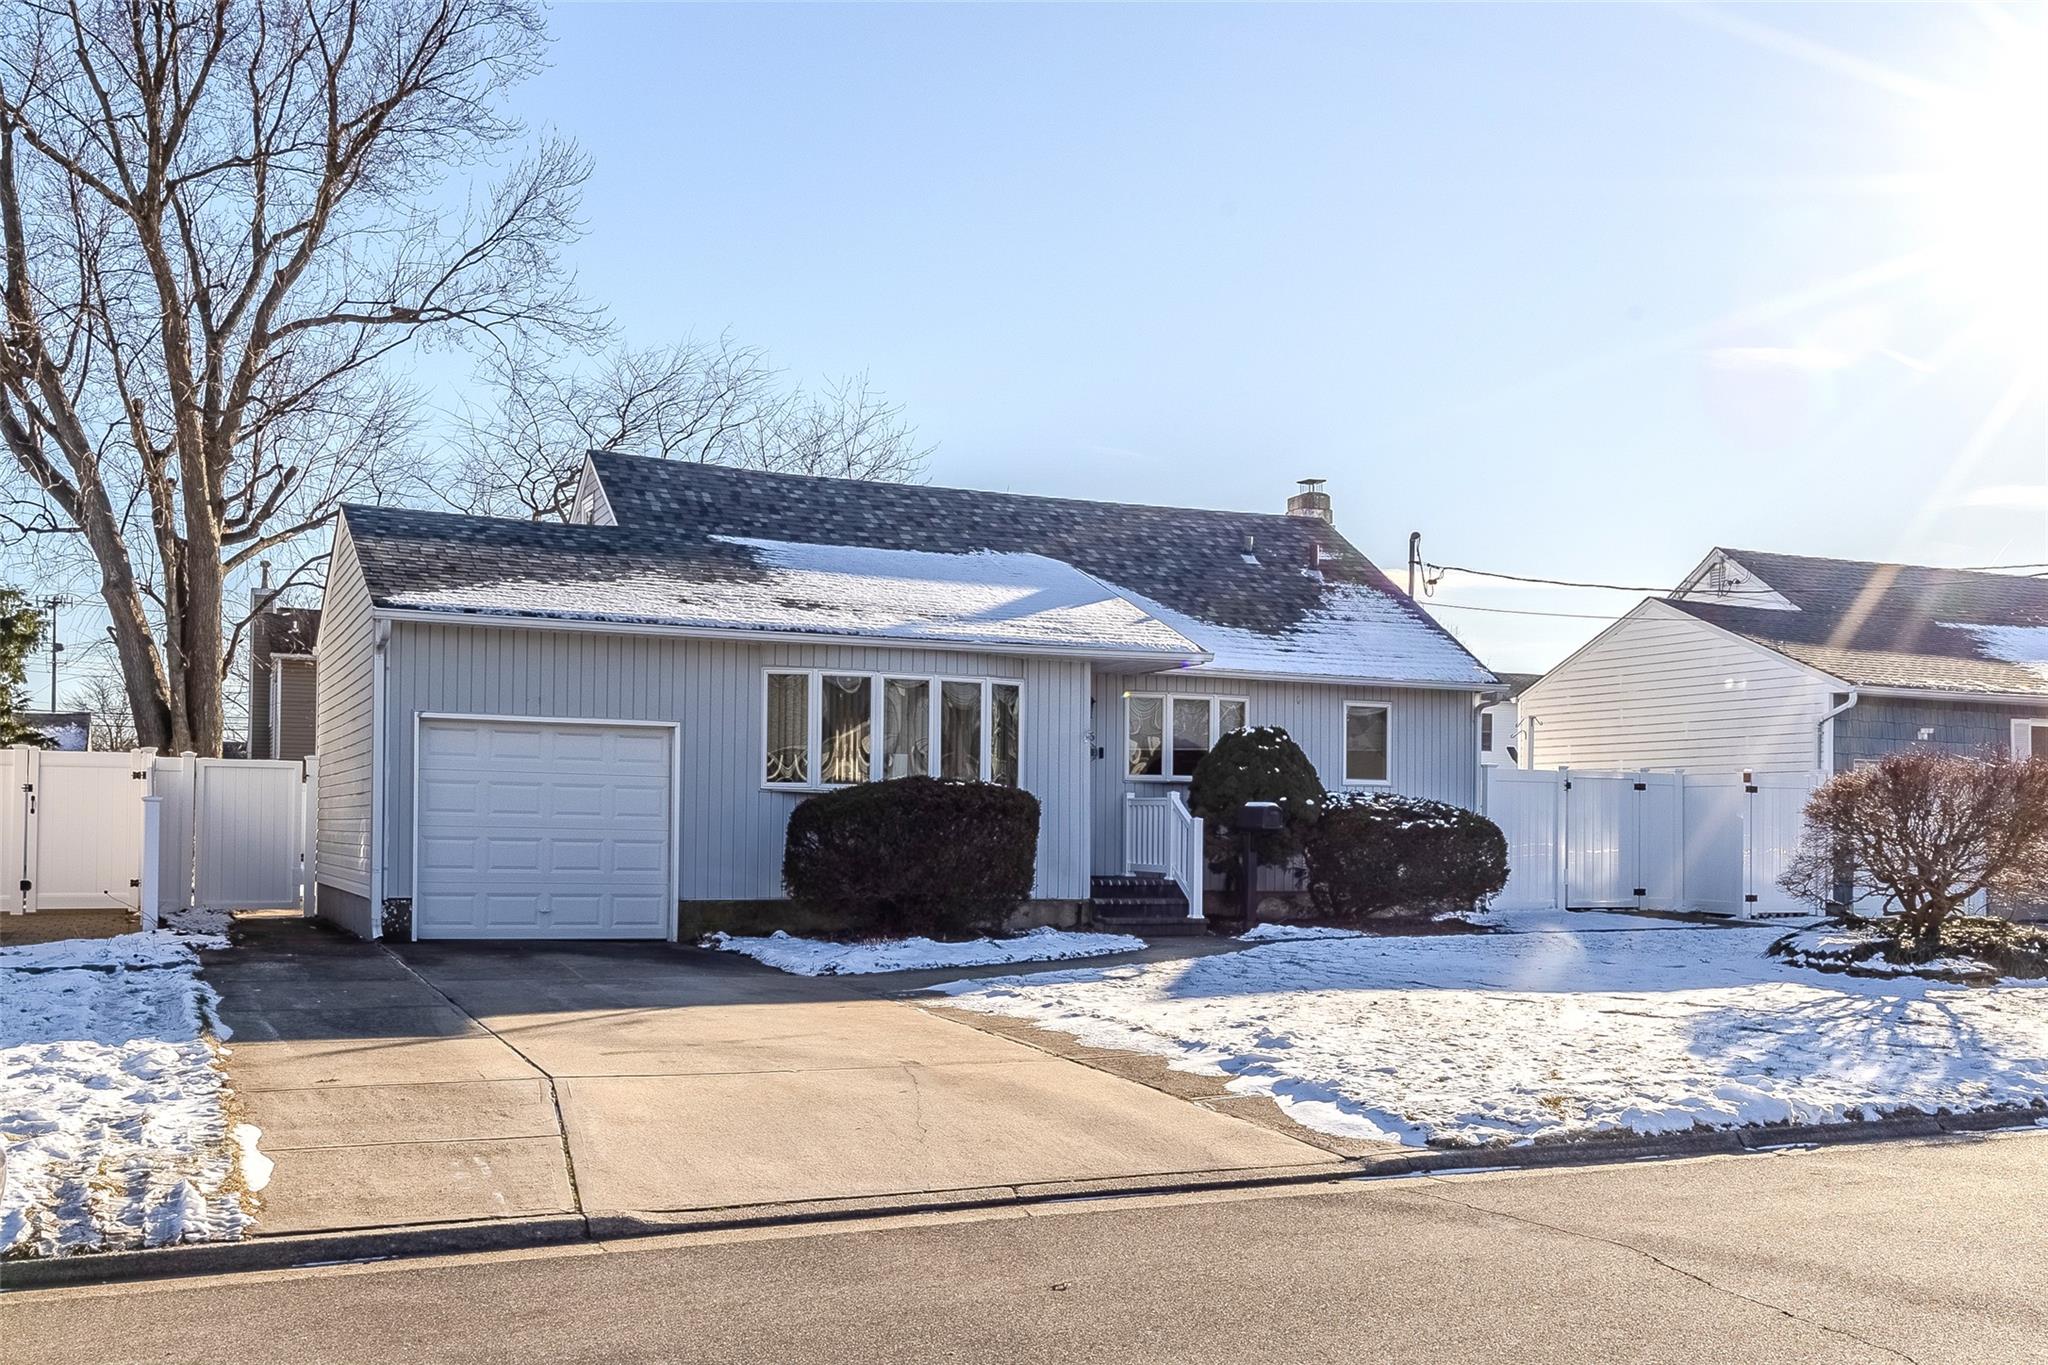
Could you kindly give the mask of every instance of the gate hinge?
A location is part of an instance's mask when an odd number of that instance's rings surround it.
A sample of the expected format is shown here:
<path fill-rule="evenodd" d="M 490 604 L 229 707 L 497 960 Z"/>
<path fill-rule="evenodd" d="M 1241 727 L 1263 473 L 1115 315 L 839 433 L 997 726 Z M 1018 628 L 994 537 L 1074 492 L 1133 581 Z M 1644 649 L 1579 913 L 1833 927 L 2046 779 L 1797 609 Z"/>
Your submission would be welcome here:
<path fill-rule="evenodd" d="M 1566 780 L 1563 785 L 1565 790 L 1570 790 L 1573 784 L 1570 780 Z"/>
<path fill-rule="evenodd" d="M 1637 898 L 1642 898 L 1646 897 L 1648 893 L 1646 888 L 1637 887 L 1633 889 L 1633 896 Z"/>
<path fill-rule="evenodd" d="M 1757 794 L 1760 790 L 1758 786 L 1754 785 L 1745 785 L 1745 792 L 1749 794 Z"/>
<path fill-rule="evenodd" d="M 29 879 L 23 878 L 19 884 L 19 889 L 21 893 L 26 894 L 32 889 L 32 883 Z"/>
<path fill-rule="evenodd" d="M 1756 894 L 1749 894 L 1744 897 L 1745 903 L 1756 903 L 1760 900 Z"/>
<path fill-rule="evenodd" d="M 130 878 L 129 883 L 131 888 L 139 888 L 141 883 L 139 878 Z"/>
<path fill-rule="evenodd" d="M 1633 790 L 1638 791 L 1647 791 L 1647 784 L 1642 782 L 1633 783 Z"/>
<path fill-rule="evenodd" d="M 131 778 L 135 780 L 144 780 L 147 775 L 145 771 L 132 771 Z"/>

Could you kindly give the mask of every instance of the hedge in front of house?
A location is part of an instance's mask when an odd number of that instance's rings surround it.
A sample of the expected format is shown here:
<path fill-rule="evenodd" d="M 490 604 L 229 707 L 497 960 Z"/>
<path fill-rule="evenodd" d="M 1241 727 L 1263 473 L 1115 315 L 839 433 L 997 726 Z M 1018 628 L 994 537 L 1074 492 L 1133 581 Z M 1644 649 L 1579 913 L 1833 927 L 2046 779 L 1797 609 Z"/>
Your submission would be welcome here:
<path fill-rule="evenodd" d="M 1448 803 L 1390 794 L 1366 796 L 1354 794 L 1328 797 L 1320 819 L 1308 833 L 1304 849 L 1310 898 L 1319 916 L 1335 922 L 1355 922 L 1398 911 L 1422 913 L 1481 906 L 1504 887 L 1508 872 L 1506 839 L 1497 825 L 1482 815 Z"/>
<path fill-rule="evenodd" d="M 808 798 L 793 810 L 786 834 L 782 879 L 788 895 L 804 909 L 823 916 L 848 938 L 921 934 L 937 938 L 969 937 L 999 926 L 1004 917 L 1031 894 L 1041 808 L 1036 798 L 1023 790 L 991 784 L 947 782 L 927 777 L 911 777 L 848 787 Z"/>

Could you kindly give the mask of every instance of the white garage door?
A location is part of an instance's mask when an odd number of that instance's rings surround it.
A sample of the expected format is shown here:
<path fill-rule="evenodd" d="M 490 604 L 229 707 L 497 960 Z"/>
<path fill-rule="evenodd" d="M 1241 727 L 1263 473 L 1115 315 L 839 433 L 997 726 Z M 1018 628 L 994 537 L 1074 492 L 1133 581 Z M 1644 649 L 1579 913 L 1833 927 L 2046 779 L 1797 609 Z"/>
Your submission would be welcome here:
<path fill-rule="evenodd" d="M 672 732 L 664 726 L 452 720 L 423 720 L 419 733 L 418 819 L 415 921 L 420 938 L 661 938 L 667 935 L 672 903 Z"/>

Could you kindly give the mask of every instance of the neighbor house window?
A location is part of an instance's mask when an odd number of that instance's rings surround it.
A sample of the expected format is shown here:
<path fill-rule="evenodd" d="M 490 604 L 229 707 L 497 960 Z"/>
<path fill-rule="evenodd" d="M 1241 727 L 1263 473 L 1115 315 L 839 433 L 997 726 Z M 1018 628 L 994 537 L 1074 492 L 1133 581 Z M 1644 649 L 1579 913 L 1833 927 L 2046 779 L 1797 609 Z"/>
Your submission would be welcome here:
<path fill-rule="evenodd" d="M 1134 778 L 1187 779 L 1222 735 L 1245 726 L 1248 710 L 1246 699 L 1195 695 L 1126 693 L 1127 737 L 1127 773 Z"/>
<path fill-rule="evenodd" d="M 1482 712 L 1480 719 L 1480 747 L 1483 752 L 1492 752 L 1493 746 L 1493 715 L 1489 712 Z"/>
<path fill-rule="evenodd" d="M 1380 704 L 1348 703 L 1345 707 L 1345 756 L 1344 778 L 1347 783 L 1386 783 L 1389 777 L 1389 707 Z"/>
<path fill-rule="evenodd" d="M 1021 686 L 1014 682 L 844 672 L 770 670 L 765 676 L 765 785 L 806 788 L 838 786 L 892 778 L 935 775 L 948 780 L 987 781 L 1013 786 L 1021 783 Z"/>

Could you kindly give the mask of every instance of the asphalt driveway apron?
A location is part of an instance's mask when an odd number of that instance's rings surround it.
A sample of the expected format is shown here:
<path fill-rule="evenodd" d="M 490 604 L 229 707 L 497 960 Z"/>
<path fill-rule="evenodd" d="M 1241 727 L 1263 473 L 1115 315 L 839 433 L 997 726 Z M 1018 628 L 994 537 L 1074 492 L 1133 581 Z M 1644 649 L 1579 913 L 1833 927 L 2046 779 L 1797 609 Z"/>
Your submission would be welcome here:
<path fill-rule="evenodd" d="M 233 951 L 209 955 L 206 973 L 235 1032 L 226 1065 L 246 1119 L 262 1128 L 261 1150 L 277 1163 L 258 1214 L 265 1234 L 568 1213 L 670 1213 L 1328 1163 L 1327 1151 L 888 997 L 889 979 L 792 978 L 737 957 L 659 944 L 407 944 L 388 951 L 297 920 L 253 920 Z"/>

